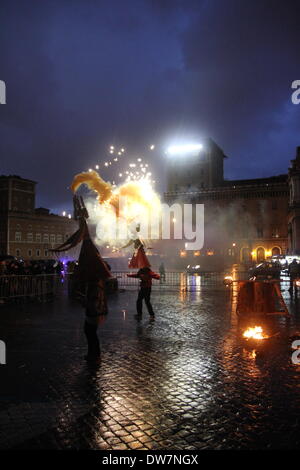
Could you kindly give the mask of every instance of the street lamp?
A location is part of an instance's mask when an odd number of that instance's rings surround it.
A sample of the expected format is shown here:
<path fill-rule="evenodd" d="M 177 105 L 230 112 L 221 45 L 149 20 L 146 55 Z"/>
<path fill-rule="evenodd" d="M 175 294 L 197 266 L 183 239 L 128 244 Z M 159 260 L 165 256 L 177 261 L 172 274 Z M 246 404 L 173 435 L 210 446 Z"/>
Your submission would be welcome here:
<path fill-rule="evenodd" d="M 200 143 L 185 143 L 187 144 L 176 145 L 172 145 L 168 147 L 166 153 L 171 156 L 178 155 L 195 154 L 199 152 L 199 151 L 203 149 L 203 145 Z"/>

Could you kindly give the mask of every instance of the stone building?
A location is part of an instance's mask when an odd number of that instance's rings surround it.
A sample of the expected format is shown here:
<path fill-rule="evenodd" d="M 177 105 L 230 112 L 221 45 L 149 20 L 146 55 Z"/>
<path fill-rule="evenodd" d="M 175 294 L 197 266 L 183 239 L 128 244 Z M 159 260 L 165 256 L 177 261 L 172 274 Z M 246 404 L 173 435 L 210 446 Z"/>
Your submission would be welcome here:
<path fill-rule="evenodd" d="M 203 149 L 192 155 L 177 155 L 176 160 L 170 158 L 168 176 L 168 190 L 165 194 L 165 201 L 171 204 L 175 202 L 188 203 L 203 203 L 205 216 L 204 247 L 200 252 L 191 253 L 184 251 L 184 245 L 178 248 L 181 257 L 218 256 L 233 262 L 259 262 L 273 255 L 300 254 L 300 147 L 297 148 L 297 154 L 287 174 L 265 178 L 226 181 L 223 176 L 223 161 L 226 157 L 222 151 L 212 140 L 208 139 L 203 145 Z"/>
<path fill-rule="evenodd" d="M 48 250 L 64 242 L 78 227 L 78 223 L 74 219 L 50 213 L 49 209 L 41 208 L 35 208 L 35 192 L 36 182 L 13 175 L 8 176 L 0 176 L 0 254 L 5 255 L 9 254 L 26 260 L 31 259 L 50 259 L 56 256 Z"/>

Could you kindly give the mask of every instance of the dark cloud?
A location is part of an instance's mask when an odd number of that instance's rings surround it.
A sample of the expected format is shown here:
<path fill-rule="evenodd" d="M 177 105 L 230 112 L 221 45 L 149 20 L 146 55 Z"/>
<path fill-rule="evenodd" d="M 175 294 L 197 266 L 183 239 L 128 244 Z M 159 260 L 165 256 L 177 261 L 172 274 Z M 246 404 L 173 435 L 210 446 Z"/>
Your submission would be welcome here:
<path fill-rule="evenodd" d="M 292 105 L 290 87 L 293 80 L 300 78 L 299 61 L 299 22 L 300 5 L 298 1 L 270 1 L 242 2 L 237 0 L 181 1 L 138 0 L 118 1 L 27 1 L 2 1 L 0 5 L 0 41 L 1 77 L 7 84 L 7 105 L 0 107 L 0 148 L 2 172 L 19 174 L 39 181 L 40 203 L 57 209 L 69 199 L 67 187 L 73 174 L 106 159 L 105 150 L 110 143 L 119 143 L 137 152 L 154 141 L 162 147 L 173 137 L 208 135 L 215 139 L 230 157 L 226 163 L 227 176 L 231 178 L 268 175 L 285 172 L 299 142 L 300 106 Z M 162 161 L 158 152 L 154 164 L 157 174 L 162 179 Z"/>

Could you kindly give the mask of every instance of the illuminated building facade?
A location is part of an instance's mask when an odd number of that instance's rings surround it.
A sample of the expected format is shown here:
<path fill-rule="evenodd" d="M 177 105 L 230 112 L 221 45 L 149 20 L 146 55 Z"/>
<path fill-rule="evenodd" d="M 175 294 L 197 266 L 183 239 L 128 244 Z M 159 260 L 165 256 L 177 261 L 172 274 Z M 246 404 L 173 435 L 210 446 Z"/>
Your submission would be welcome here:
<path fill-rule="evenodd" d="M 219 147 L 211 141 L 207 141 L 203 151 L 199 151 L 194 157 L 190 169 L 189 156 L 182 156 L 175 179 L 176 160 L 170 163 L 168 190 L 165 194 L 165 200 L 168 204 L 179 203 L 203 203 L 205 214 L 205 240 L 203 250 L 193 253 L 194 258 L 202 255 L 211 256 L 218 255 L 227 261 L 238 262 L 260 262 L 272 255 L 287 254 L 300 254 L 300 147 L 297 148 L 297 154 L 288 174 L 264 178 L 228 181 L 223 178 L 223 160 L 225 156 Z M 179 253 L 181 257 L 192 256 L 181 247 Z M 187 174 L 193 172 L 192 185 L 188 181 Z M 202 166 L 198 164 L 198 171 L 195 163 L 196 159 L 203 160 Z M 182 172 L 183 165 L 187 168 Z"/>
<path fill-rule="evenodd" d="M 74 219 L 53 214 L 50 213 L 49 209 L 41 208 L 35 208 L 35 189 L 36 183 L 30 180 L 21 178 L 12 174 L 11 176 L 0 176 L 0 255 L 10 255 L 27 260 L 30 259 L 50 259 L 56 257 L 48 250 L 64 242 L 78 227 Z"/>

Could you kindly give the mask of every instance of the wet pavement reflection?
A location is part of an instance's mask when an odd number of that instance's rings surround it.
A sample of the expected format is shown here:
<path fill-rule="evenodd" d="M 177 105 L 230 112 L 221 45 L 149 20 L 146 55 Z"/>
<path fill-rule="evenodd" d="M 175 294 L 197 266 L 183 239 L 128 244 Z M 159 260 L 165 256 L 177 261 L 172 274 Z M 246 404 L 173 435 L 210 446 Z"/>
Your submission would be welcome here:
<path fill-rule="evenodd" d="M 136 291 L 131 289 L 110 297 L 110 312 L 100 331 L 102 358 L 100 366 L 89 366 L 84 362 L 85 340 L 82 330 L 83 312 L 80 306 L 64 298 L 50 304 L 14 306 L 1 311 L 1 338 L 7 343 L 7 365 L 0 368 L 1 382 L 0 405 L 0 447 L 20 449 L 56 448 L 61 449 L 229 449 L 296 448 L 299 444 L 300 367 L 291 363 L 291 339 L 300 329 L 300 312 L 297 301 L 291 300 L 287 290 L 283 294 L 292 314 L 290 319 L 282 317 L 270 318 L 259 323 L 271 338 L 260 343 L 245 340 L 241 335 L 248 324 L 237 320 L 235 312 L 235 291 L 224 286 L 207 287 L 201 285 L 200 278 L 195 277 L 171 292 L 163 286 L 154 291 L 152 297 L 156 315 L 156 321 L 151 323 L 145 311 L 141 322 L 134 319 Z"/>

